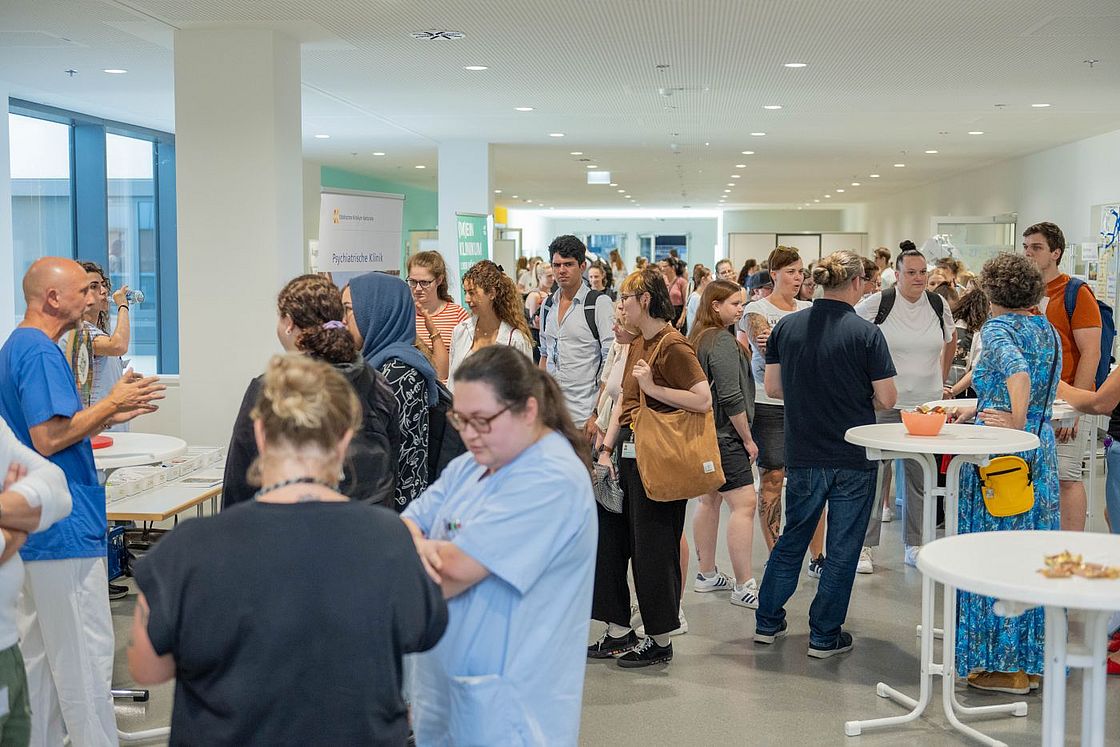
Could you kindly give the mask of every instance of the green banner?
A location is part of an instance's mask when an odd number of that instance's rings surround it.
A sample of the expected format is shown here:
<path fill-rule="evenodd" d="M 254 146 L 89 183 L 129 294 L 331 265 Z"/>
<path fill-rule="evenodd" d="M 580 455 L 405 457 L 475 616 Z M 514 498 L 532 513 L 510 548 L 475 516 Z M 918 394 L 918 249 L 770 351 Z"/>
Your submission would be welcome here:
<path fill-rule="evenodd" d="M 464 213 L 456 213 L 457 228 L 458 272 L 457 283 L 460 287 L 460 295 L 462 303 L 461 277 L 472 266 L 479 261 L 489 258 L 490 249 L 487 232 L 487 215 Z"/>

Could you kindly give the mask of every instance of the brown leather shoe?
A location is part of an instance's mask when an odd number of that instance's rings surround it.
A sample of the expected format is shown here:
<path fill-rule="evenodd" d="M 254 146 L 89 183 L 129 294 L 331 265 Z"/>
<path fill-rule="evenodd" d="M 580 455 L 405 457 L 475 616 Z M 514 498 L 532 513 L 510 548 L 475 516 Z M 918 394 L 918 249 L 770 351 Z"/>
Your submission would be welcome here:
<path fill-rule="evenodd" d="M 1042 684 L 1042 675 L 1032 674 L 1028 674 L 1029 686 L 1031 692 L 1037 691 L 1041 688 Z"/>
<path fill-rule="evenodd" d="M 1028 675 L 1022 670 L 1011 673 L 1005 672 L 993 672 L 981 671 L 970 673 L 967 679 L 968 686 L 980 690 L 1018 695 L 1024 695 L 1030 693 L 1030 681 Z"/>

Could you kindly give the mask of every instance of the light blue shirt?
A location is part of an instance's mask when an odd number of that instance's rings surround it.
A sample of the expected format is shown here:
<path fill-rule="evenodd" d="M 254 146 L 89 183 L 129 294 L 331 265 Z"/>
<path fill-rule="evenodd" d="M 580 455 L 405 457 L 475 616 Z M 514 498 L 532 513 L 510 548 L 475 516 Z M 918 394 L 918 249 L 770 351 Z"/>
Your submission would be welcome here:
<path fill-rule="evenodd" d="M 551 432 L 491 476 L 468 452 L 450 463 L 436 482 L 405 510 L 403 516 L 416 522 L 430 539 L 449 540 L 488 569 L 490 576 L 448 602 L 449 623 L 445 634 L 435 649 L 417 657 L 412 717 L 418 744 L 461 747 L 477 745 L 577 745 L 597 544 L 597 517 L 589 474 L 563 435 Z"/>
<path fill-rule="evenodd" d="M 605 293 L 596 299 L 594 312 L 598 334 L 598 340 L 592 333 L 587 321 L 585 300 L 591 288 L 585 283 L 577 292 L 570 307 L 562 321 L 559 317 L 560 289 L 556 290 L 552 296 L 552 306 L 546 310 L 542 308 L 541 353 L 546 359 L 548 372 L 552 375 L 564 395 L 570 415 L 578 427 L 583 427 L 597 404 L 601 369 L 614 339 L 613 324 L 613 302 Z"/>
<path fill-rule="evenodd" d="M 701 293 L 695 290 L 690 296 L 686 305 L 686 329 L 689 333 L 693 329 L 701 298 Z"/>

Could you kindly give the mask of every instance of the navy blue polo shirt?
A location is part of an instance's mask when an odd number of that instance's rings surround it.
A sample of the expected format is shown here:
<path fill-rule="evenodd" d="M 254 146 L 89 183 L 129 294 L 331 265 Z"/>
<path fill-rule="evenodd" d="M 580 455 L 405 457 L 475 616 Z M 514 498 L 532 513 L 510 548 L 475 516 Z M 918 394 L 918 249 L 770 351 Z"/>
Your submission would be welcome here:
<path fill-rule="evenodd" d="M 780 364 L 785 410 L 785 466 L 793 468 L 819 467 L 869 470 L 877 468 L 877 462 L 868 461 L 865 448 L 845 442 L 844 434 L 851 427 L 875 423 L 872 382 L 893 377 L 896 373 L 885 339 L 877 326 L 859 317 L 850 304 L 832 299 L 816 299 L 812 307 L 785 317 L 773 328 L 766 347 L 766 364 Z"/>

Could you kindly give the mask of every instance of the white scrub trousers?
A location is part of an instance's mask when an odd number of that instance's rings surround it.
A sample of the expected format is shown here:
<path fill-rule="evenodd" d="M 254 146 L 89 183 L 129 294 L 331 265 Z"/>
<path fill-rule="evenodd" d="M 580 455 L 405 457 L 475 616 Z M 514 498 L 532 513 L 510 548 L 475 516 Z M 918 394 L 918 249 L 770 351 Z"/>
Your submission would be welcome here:
<path fill-rule="evenodd" d="M 107 590 L 107 559 L 100 557 L 25 562 L 25 579 L 19 607 L 20 646 L 26 665 L 32 718 L 31 743 L 34 747 L 59 747 L 68 733 L 72 747 L 99 747 L 119 745 L 111 689 L 115 642 Z"/>

